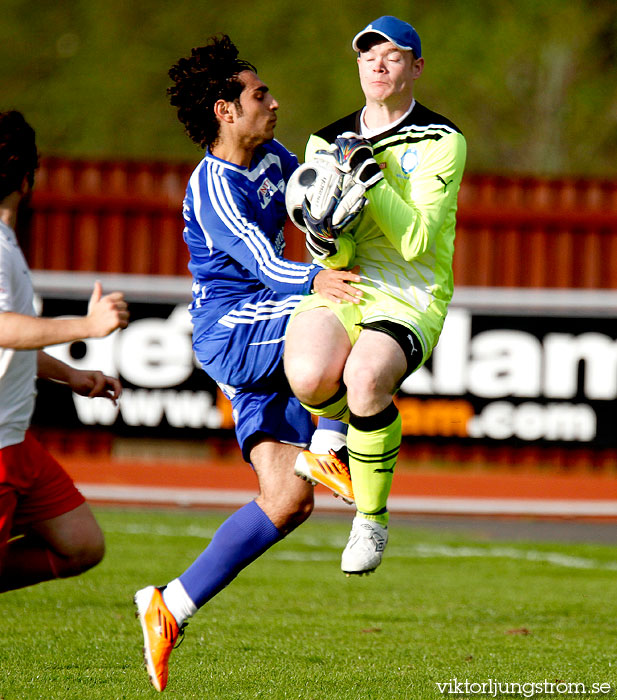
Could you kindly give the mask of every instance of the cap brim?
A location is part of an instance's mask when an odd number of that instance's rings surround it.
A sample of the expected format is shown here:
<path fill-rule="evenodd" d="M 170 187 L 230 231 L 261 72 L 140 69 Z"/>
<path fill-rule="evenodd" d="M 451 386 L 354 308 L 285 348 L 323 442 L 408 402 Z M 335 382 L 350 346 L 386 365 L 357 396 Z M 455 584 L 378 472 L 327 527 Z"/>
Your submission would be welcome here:
<path fill-rule="evenodd" d="M 355 51 L 359 51 L 357 43 L 359 39 L 368 34 L 376 34 L 380 35 L 393 44 L 399 49 L 409 51 L 413 51 L 413 47 L 409 46 L 404 46 L 398 43 L 393 39 L 389 36 L 383 32 L 375 29 L 371 29 L 369 30 L 363 30 L 357 34 L 354 38 L 352 42 L 352 49 Z"/>

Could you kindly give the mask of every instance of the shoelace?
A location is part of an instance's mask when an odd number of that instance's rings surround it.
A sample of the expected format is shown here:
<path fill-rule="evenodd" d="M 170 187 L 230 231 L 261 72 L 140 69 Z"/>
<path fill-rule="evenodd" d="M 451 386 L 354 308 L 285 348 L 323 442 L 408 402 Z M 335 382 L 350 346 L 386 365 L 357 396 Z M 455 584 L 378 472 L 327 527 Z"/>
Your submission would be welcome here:
<path fill-rule="evenodd" d="M 343 460 L 339 454 L 342 450 L 336 451 L 330 448 L 329 453 L 336 461 L 338 467 L 344 471 L 349 475 L 350 473 L 348 464 Z M 341 448 L 344 449 L 346 448 Z"/>
<path fill-rule="evenodd" d="M 185 622 L 179 627 L 178 632 L 178 638 L 176 643 L 173 648 L 173 649 L 177 649 L 182 643 L 184 640 L 185 630 L 189 623 Z"/>
<path fill-rule="evenodd" d="M 348 453 L 348 449 L 346 445 L 342 445 L 338 450 L 330 449 L 329 452 L 334 456 L 342 463 L 346 466 L 348 466 L 349 458 Z"/>

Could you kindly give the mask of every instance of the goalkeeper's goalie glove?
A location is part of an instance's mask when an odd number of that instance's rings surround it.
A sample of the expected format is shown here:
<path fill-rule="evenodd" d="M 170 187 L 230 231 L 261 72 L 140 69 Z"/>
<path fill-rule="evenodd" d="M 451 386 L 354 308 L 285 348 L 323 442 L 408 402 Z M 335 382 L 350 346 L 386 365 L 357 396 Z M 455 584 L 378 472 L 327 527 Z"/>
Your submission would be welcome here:
<path fill-rule="evenodd" d="M 323 259 L 335 254 L 338 250 L 338 246 L 337 239 L 340 232 L 332 223 L 332 214 L 338 201 L 337 197 L 332 197 L 330 204 L 324 213 L 320 217 L 313 216 L 310 202 L 305 198 L 302 208 L 302 212 L 306 231 L 306 246 L 309 252 L 314 258 Z"/>
<path fill-rule="evenodd" d="M 342 172 L 349 173 L 360 164 L 369 159 L 373 159 L 373 147 L 370 142 L 357 134 L 353 132 L 344 132 L 338 136 L 330 147 L 330 151 L 335 159 L 337 168 Z"/>
<path fill-rule="evenodd" d="M 311 187 L 307 190 L 302 207 L 302 213 L 307 247 L 312 256 L 322 260 L 338 252 L 337 238 L 359 213 L 366 202 L 363 196 L 355 197 L 351 190 L 355 183 L 337 167 L 336 148 L 334 144 L 326 150 L 320 150 L 315 153 L 315 159 L 310 166 L 300 167 L 312 167 L 316 175 Z"/>
<path fill-rule="evenodd" d="M 331 237 L 335 238 L 355 219 L 367 202 L 364 193 L 384 178 L 379 164 L 374 160 L 372 143 L 352 132 L 345 132 L 335 139 L 334 143 L 326 150 L 317 151 L 315 155 L 320 161 L 329 165 L 328 170 L 335 169 L 343 175 L 334 201 L 328 203 L 335 206 L 329 212 L 329 218 L 327 222 L 322 218 L 317 224 L 313 221 L 313 235 L 323 237 L 325 224 L 329 224 Z M 314 200 L 311 200 L 311 213 L 315 216 L 315 210 L 312 205 Z M 327 195 L 331 196 L 333 192 L 329 190 Z"/>
<path fill-rule="evenodd" d="M 332 152 L 337 162 L 337 168 L 349 178 L 343 189 L 351 192 L 349 181 L 355 185 L 362 187 L 364 192 L 371 188 L 384 178 L 380 166 L 373 157 L 373 146 L 369 141 L 352 132 L 345 132 L 335 139 Z"/>

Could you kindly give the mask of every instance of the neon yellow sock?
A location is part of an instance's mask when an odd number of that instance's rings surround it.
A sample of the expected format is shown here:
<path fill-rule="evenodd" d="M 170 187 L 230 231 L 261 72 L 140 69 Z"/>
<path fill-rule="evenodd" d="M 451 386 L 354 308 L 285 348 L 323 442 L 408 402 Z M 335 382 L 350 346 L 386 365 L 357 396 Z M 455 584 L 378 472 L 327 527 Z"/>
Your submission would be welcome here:
<path fill-rule="evenodd" d="M 349 455 L 349 464 L 356 505 L 359 514 L 367 519 L 375 521 L 384 526 L 388 524 L 389 514 L 387 510 L 387 500 L 390 492 L 394 470 L 400 447 L 402 434 L 400 414 L 393 403 L 377 415 L 368 417 L 358 417 L 352 414 L 347 439 Z"/>
<path fill-rule="evenodd" d="M 303 407 L 311 413 L 316 416 L 344 422 L 349 422 L 349 411 L 347 403 L 347 390 L 345 385 L 341 383 L 339 389 L 331 398 L 324 402 L 314 406 L 302 403 Z"/>

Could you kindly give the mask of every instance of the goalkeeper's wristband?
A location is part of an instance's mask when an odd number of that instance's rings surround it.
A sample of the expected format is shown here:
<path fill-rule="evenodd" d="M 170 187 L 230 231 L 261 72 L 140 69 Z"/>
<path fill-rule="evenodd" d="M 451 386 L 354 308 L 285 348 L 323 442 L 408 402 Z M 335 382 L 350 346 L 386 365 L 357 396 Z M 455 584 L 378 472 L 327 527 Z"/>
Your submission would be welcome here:
<path fill-rule="evenodd" d="M 324 259 L 337 252 L 338 248 L 336 241 L 338 233 L 332 226 L 332 209 L 335 204 L 336 200 L 332 199 L 327 213 L 325 217 L 318 219 L 312 216 L 309 206 L 308 200 L 305 199 L 302 210 L 306 231 L 306 246 L 312 256 L 318 259 Z"/>

